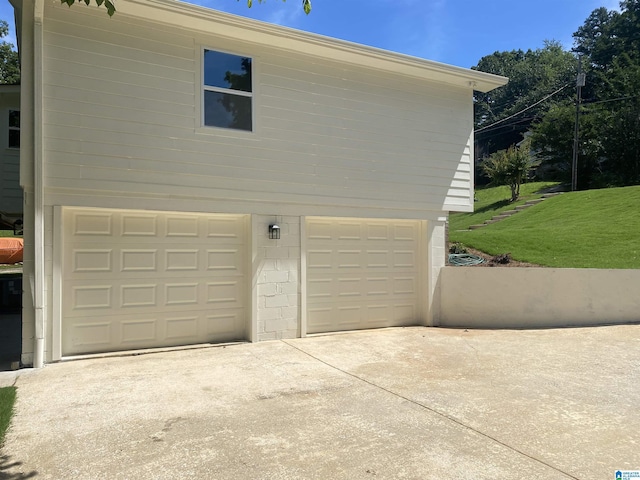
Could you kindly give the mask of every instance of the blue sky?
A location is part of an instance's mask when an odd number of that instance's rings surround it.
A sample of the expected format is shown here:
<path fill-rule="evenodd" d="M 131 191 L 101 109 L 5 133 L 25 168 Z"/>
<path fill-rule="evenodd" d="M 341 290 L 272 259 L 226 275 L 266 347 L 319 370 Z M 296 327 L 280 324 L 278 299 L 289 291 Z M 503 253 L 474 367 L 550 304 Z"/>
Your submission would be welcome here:
<path fill-rule="evenodd" d="M 541 48 L 545 40 L 558 40 L 567 48 L 572 47 L 572 35 L 594 9 L 603 6 L 610 9 L 619 7 L 619 0 L 374 0 L 313 0 L 313 11 L 307 17 L 302 10 L 301 0 L 267 0 L 260 3 L 255 0 L 253 8 L 247 9 L 246 0 L 191 0 L 196 4 L 264 21 L 428 59 L 464 67 L 472 67 L 481 58 L 494 52 L 515 49 Z M 7 20 L 13 28 L 7 40 L 15 43 L 12 8 L 7 0 L 0 0 L 0 18 Z M 88 8 L 82 4 L 72 8 Z"/>

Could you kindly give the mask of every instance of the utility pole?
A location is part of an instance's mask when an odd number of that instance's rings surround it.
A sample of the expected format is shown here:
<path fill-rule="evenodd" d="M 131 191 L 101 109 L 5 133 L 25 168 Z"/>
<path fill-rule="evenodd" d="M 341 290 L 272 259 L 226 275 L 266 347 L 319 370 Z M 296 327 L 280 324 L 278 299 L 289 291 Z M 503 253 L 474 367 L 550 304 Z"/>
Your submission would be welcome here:
<path fill-rule="evenodd" d="M 582 71 L 582 58 L 578 56 L 578 72 L 576 80 L 577 99 L 576 100 L 576 112 L 575 123 L 574 140 L 572 166 L 572 183 L 571 190 L 576 192 L 577 188 L 578 153 L 579 151 L 579 128 L 580 110 L 582 99 L 582 87 L 584 87 L 586 82 L 586 76 Z"/>

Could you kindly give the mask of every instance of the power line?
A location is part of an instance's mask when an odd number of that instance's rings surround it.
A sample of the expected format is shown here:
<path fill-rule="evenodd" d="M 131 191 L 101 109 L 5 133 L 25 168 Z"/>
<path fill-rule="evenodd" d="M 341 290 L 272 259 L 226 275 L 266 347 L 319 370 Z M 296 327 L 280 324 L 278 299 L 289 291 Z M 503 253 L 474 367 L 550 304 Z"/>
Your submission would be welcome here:
<path fill-rule="evenodd" d="M 640 96 L 640 95 L 631 95 L 633 96 L 628 96 L 615 98 L 611 99 L 596 101 L 592 101 L 584 102 L 584 105 L 592 105 L 605 103 L 624 100 L 632 99 Z"/>
<path fill-rule="evenodd" d="M 517 125 L 523 123 L 533 120 L 537 117 L 535 116 L 531 116 L 529 117 L 525 117 L 521 118 L 509 123 L 492 127 L 489 126 L 480 133 L 484 133 L 482 138 L 487 138 L 486 134 L 493 131 L 498 130 L 509 127 L 512 127 Z M 499 134 L 493 134 L 496 135 L 501 135 Z"/>
<path fill-rule="evenodd" d="M 476 130 L 475 129 L 475 133 L 479 133 L 487 129 L 514 117 L 536 106 L 551 97 L 557 94 L 573 82 L 569 82 L 557 90 L 531 105 L 511 115 L 480 129 Z"/>

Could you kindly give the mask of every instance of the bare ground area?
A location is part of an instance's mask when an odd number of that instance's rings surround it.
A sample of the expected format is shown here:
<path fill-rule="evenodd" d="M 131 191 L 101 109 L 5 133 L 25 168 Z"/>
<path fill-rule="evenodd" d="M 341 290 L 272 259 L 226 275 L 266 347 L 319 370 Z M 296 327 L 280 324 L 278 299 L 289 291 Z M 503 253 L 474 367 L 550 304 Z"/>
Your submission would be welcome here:
<path fill-rule="evenodd" d="M 465 246 L 467 253 L 478 256 L 484 259 L 484 263 L 470 266 L 475 267 L 542 267 L 542 266 L 530 263 L 518 261 L 513 259 L 508 252 L 500 255 L 494 256 L 478 250 Z M 449 250 L 454 243 L 449 243 Z"/>

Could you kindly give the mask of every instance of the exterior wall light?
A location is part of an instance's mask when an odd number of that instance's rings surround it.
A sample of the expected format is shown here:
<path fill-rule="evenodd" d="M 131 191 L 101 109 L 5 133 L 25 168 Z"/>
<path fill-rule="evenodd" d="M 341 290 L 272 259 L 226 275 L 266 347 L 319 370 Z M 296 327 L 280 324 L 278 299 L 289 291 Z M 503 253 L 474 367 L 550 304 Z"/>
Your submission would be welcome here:
<path fill-rule="evenodd" d="M 269 239 L 277 240 L 280 239 L 280 229 L 279 225 L 275 224 L 270 224 L 269 227 Z"/>

